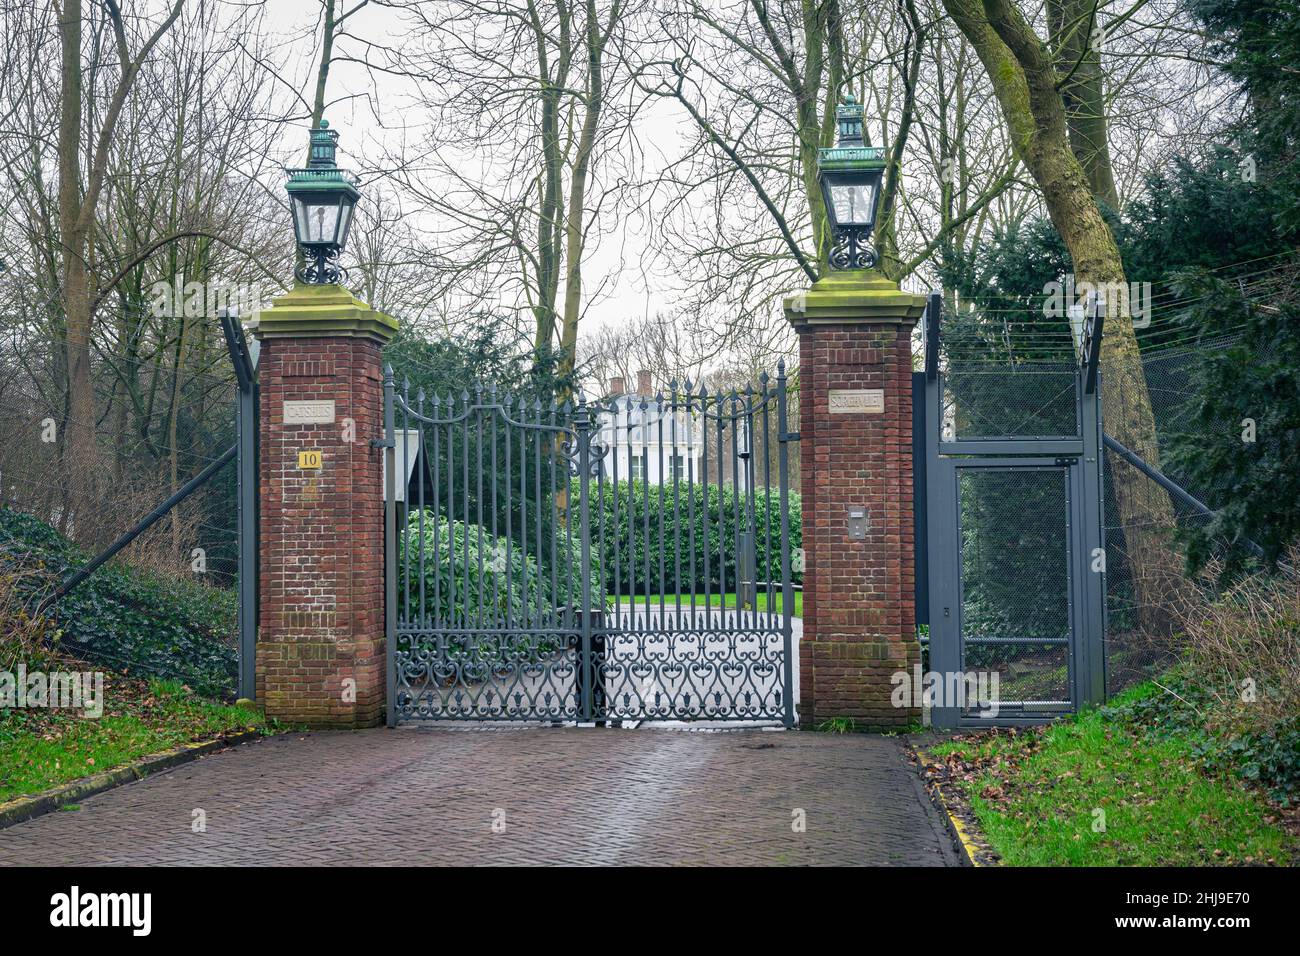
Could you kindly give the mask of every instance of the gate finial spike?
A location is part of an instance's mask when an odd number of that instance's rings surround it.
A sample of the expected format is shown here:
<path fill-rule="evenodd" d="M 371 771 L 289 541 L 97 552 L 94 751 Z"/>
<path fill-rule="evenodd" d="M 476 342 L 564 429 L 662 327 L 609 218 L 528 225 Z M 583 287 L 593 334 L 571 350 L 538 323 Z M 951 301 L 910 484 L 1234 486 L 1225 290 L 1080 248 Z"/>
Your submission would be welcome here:
<path fill-rule="evenodd" d="M 786 365 L 783 357 L 779 359 L 777 365 L 778 373 L 780 376 L 784 376 Z"/>
<path fill-rule="evenodd" d="M 392 365 L 390 364 L 385 364 L 384 373 L 384 385 L 394 385 L 394 371 Z"/>

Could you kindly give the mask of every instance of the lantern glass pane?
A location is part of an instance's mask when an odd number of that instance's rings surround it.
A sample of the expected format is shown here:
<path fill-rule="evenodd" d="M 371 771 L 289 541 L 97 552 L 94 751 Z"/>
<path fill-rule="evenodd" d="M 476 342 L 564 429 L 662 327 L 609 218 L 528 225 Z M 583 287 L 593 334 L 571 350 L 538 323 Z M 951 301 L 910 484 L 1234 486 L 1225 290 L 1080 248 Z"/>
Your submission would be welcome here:
<path fill-rule="evenodd" d="M 294 219 L 295 232 L 299 242 L 301 242 L 305 239 L 307 232 L 307 204 L 303 199 L 297 196 L 293 196 L 291 202 Z"/>
<path fill-rule="evenodd" d="M 874 187 L 866 183 L 835 183 L 830 186 L 831 199 L 837 224 L 841 226 L 867 226 L 871 224 L 874 207 Z"/>
<path fill-rule="evenodd" d="M 306 228 L 303 241 L 310 243 L 334 243 L 339 217 L 339 206 L 337 202 L 316 202 L 307 203 Z"/>
<path fill-rule="evenodd" d="M 337 241 L 341 248 L 346 243 L 352 210 L 352 205 L 346 202 L 341 202 L 340 207 L 340 220 L 337 235 Z"/>

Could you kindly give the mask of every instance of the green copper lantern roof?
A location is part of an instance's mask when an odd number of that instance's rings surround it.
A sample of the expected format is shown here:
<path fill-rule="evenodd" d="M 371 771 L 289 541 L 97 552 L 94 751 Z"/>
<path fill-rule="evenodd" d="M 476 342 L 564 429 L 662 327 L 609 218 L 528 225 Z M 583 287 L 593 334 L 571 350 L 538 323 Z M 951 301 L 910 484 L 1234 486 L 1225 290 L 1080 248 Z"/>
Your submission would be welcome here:
<path fill-rule="evenodd" d="M 335 159 L 337 146 L 338 133 L 330 128 L 327 120 L 322 119 L 319 126 L 311 130 L 308 166 L 304 168 L 288 169 L 289 178 L 286 188 L 290 194 L 297 192 L 334 192 L 346 194 L 355 199 L 359 197 L 352 174 L 337 167 Z"/>
<path fill-rule="evenodd" d="M 352 174 L 342 169 L 332 168 L 308 167 L 288 170 L 289 178 L 285 188 L 291 193 L 303 191 L 331 191 L 342 192 L 359 197 Z"/>
<path fill-rule="evenodd" d="M 837 142 L 834 147 L 822 148 L 818 150 L 818 161 L 821 168 L 835 170 L 883 169 L 886 165 L 884 147 L 872 147 L 866 139 L 863 120 L 863 106 L 848 92 L 843 103 L 836 108 L 836 117 L 838 129 Z"/>
<path fill-rule="evenodd" d="M 861 169 L 884 168 L 886 164 L 884 147 L 836 147 L 819 149 L 819 166 L 828 169 Z"/>

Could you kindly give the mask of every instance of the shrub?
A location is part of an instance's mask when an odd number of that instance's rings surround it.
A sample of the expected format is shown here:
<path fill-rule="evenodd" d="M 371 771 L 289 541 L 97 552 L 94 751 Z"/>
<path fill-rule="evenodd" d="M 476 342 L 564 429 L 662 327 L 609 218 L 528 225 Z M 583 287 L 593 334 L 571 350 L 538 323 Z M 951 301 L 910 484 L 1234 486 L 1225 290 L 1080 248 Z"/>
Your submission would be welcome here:
<path fill-rule="evenodd" d="M 33 590 L 32 584 L 24 579 L 38 575 L 37 570 L 14 567 L 7 569 L 0 568 L 0 671 L 14 672 L 21 662 L 29 668 L 41 668 L 47 663 L 57 642 L 57 630 L 49 619 L 34 613 L 28 596 Z"/>
<path fill-rule="evenodd" d="M 1114 715 L 1157 732 L 1189 736 L 1195 741 L 1194 752 L 1210 772 L 1229 772 L 1268 790 L 1273 798 L 1289 805 L 1300 799 L 1300 574 L 1295 567 L 1299 555 L 1294 553 L 1276 575 L 1255 574 L 1217 596 L 1208 588 L 1190 596 L 1177 613 L 1180 620 L 1177 666 L 1153 685 L 1153 691 L 1110 709 Z M 1204 581 L 1217 580 L 1220 569 L 1212 564 L 1205 569 Z"/>
<path fill-rule="evenodd" d="M 1226 770 L 1267 789 L 1271 797 L 1286 806 L 1294 806 L 1300 799 L 1300 718 L 1288 718 L 1266 731 L 1251 731 L 1229 739 L 1227 743 L 1207 746 L 1202 753 L 1207 769 L 1213 771 Z"/>
<path fill-rule="evenodd" d="M 1288 719 L 1300 718 L 1300 570 L 1296 570 L 1300 555 L 1299 548 L 1290 554 L 1290 565 L 1273 575 L 1259 573 L 1244 579 L 1214 599 L 1195 603 L 1182 610 L 1183 654 L 1189 677 L 1214 699 L 1216 719 L 1234 730 L 1263 732 Z M 1206 574 L 1216 574 L 1219 569 L 1210 565 Z"/>
<path fill-rule="evenodd" d="M 414 590 L 419 584 L 422 542 L 426 612 L 445 626 L 474 626 L 482 616 L 490 626 L 492 619 L 516 621 L 547 618 L 553 610 L 548 575 L 544 578 L 537 561 L 508 539 L 495 536 L 481 526 L 447 519 L 428 509 L 411 513 L 400 546 L 400 558 L 411 580 L 413 609 L 417 603 Z M 399 579 L 399 589 L 404 586 L 405 577 Z"/>
<path fill-rule="evenodd" d="M 592 507 L 589 517 L 593 554 L 599 552 L 600 570 L 606 593 L 649 594 L 702 591 L 706 585 L 715 592 L 725 579 L 726 590 L 735 590 L 737 577 L 737 527 L 747 527 L 748 495 L 733 488 L 710 485 L 648 485 L 638 480 L 589 484 Z M 780 491 L 759 488 L 754 491 L 753 511 L 756 534 L 756 570 L 758 581 L 781 582 Z M 791 549 L 802 547 L 801 500 L 797 492 L 788 492 Z M 803 578 L 792 560 L 792 578 L 798 582 Z"/>
<path fill-rule="evenodd" d="M 237 598 L 235 592 L 113 564 L 103 567 L 45 612 L 57 632 L 60 647 L 93 663 L 137 676 L 157 676 L 182 681 L 198 693 L 210 696 L 231 696 L 237 681 L 237 654 L 233 639 L 236 626 Z M 10 575 L 27 608 L 33 608 L 50 587 L 86 562 L 86 555 L 55 530 L 31 516 L 0 508 L 0 575 Z"/>

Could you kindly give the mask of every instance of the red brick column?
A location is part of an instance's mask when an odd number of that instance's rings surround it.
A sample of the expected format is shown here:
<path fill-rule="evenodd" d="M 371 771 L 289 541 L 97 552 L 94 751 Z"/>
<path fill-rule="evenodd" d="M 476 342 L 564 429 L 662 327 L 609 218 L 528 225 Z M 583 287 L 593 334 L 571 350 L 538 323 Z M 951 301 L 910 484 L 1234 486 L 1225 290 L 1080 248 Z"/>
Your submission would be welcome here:
<path fill-rule="evenodd" d="M 258 322 L 260 410 L 259 463 L 260 608 L 256 668 L 257 697 L 271 717 L 314 725 L 355 727 L 376 725 L 384 718 L 386 675 L 384 615 L 382 452 L 370 440 L 383 437 L 382 347 L 389 321 L 336 287 L 298 288 L 264 312 Z M 319 452 L 319 467 L 300 467 L 301 452 Z"/>
<path fill-rule="evenodd" d="M 919 707 L 894 707 L 892 676 L 920 662 L 915 620 L 911 412 L 911 333 L 925 301 L 870 273 L 848 273 L 821 280 L 809 292 L 786 300 L 786 313 L 800 335 L 800 437 L 804 572 L 803 634 L 800 646 L 800 721 L 808 727 L 836 717 L 852 718 L 860 729 L 906 725 L 920 717 Z M 865 511 L 865 537 L 849 536 L 849 510 Z"/>

